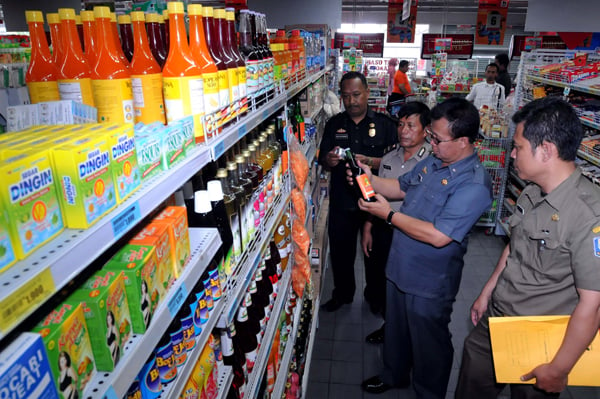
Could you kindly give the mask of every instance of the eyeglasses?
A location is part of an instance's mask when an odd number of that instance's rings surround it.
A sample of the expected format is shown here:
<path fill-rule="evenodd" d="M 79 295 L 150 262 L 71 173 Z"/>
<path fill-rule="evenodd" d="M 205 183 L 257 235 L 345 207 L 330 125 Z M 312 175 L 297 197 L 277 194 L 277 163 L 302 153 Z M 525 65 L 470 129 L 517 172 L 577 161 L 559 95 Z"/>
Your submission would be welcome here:
<path fill-rule="evenodd" d="M 433 144 L 438 145 L 441 143 L 450 142 L 458 140 L 461 137 L 447 140 L 442 140 L 438 139 L 436 134 L 429 128 L 426 128 L 425 131 L 429 138 L 429 141 Z"/>

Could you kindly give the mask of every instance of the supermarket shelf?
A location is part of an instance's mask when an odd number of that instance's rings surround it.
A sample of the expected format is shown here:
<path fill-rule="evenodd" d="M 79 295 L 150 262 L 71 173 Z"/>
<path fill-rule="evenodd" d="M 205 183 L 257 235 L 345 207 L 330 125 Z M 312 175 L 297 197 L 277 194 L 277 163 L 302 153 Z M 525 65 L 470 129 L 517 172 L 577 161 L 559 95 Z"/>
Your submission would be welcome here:
<path fill-rule="evenodd" d="M 511 214 L 514 213 L 515 209 L 515 206 L 509 203 L 508 199 L 504 199 L 503 203 L 505 208 L 510 211 Z"/>
<path fill-rule="evenodd" d="M 196 345 L 192 352 L 188 352 L 186 363 L 177 369 L 177 376 L 176 380 L 172 382 L 165 388 L 164 388 L 161 396 L 165 398 L 175 398 L 179 397 L 191 375 L 194 368 L 197 363 L 204 348 L 208 340 L 209 336 L 212 332 L 218 319 L 218 315 L 222 312 L 225 300 L 221 299 L 215 304 L 208 321 L 203 326 L 202 332 L 196 339 Z"/>
<path fill-rule="evenodd" d="M 10 267 L 0 275 L 0 308 L 2 312 L 0 316 L 0 339 L 4 337 L 50 297 L 61 289 L 85 269 L 99 256 L 114 244 L 118 239 L 131 230 L 146 216 L 152 212 L 186 181 L 210 161 L 210 152 L 207 146 L 198 146 L 188 157 L 179 164 L 147 181 L 127 200 L 88 229 L 82 230 L 67 229 L 50 242 L 37 250 L 27 258 Z"/>
<path fill-rule="evenodd" d="M 595 129 L 600 130 L 600 125 L 589 120 L 581 117 L 579 118 L 582 123 L 583 124 L 587 126 Z"/>
<path fill-rule="evenodd" d="M 520 195 L 520 194 L 517 190 L 517 189 L 514 185 L 509 183 L 509 184 L 506 185 L 506 187 L 517 199 Z"/>
<path fill-rule="evenodd" d="M 256 399 L 258 392 L 272 346 L 276 330 L 280 319 L 280 315 L 287 300 L 288 290 L 291 280 L 291 268 L 288 268 L 284 273 L 278 289 L 279 293 L 271 312 L 271 316 L 265 330 L 257 356 L 256 361 L 251 373 L 248 377 L 248 381 L 244 395 L 244 399 Z"/>
<path fill-rule="evenodd" d="M 224 366 L 219 372 L 217 388 L 217 394 L 216 399 L 225 399 L 227 396 L 230 387 L 233 380 L 233 370 L 231 366 Z"/>
<path fill-rule="evenodd" d="M 300 316 L 303 305 L 303 301 L 297 301 L 295 311 L 294 309 L 293 328 L 289 335 L 283 355 L 280 364 L 273 392 L 271 396 L 273 398 L 282 398 L 284 391 L 288 372 L 295 344 L 295 341 L 299 327 L 300 321 Z"/>
<path fill-rule="evenodd" d="M 226 302 L 223 312 L 217 323 L 217 327 L 224 328 L 233 322 L 236 312 L 252 279 L 252 277 L 261 259 L 261 254 L 263 249 L 266 245 L 276 225 L 288 203 L 289 191 L 284 191 L 273 201 L 273 205 L 269 210 L 261 229 L 257 234 L 253 244 L 250 245 L 250 249 L 247 253 L 246 257 L 242 256 L 241 262 L 242 266 L 236 278 L 230 280 L 231 284 L 227 287 Z"/>
<path fill-rule="evenodd" d="M 318 72 L 311 75 L 307 76 L 307 78 L 291 86 L 287 91 L 287 98 L 291 98 L 295 96 L 307 86 L 310 84 L 316 82 L 320 78 L 326 74 L 330 69 L 330 67 L 325 67 L 327 68 L 322 69 Z"/>
<path fill-rule="evenodd" d="M 153 351 L 175 315 L 184 303 L 190 291 L 194 287 L 202 273 L 216 252 L 221 243 L 217 228 L 190 228 L 190 235 L 191 246 L 193 250 L 191 259 L 181 275 L 175 282 L 164 301 L 159 305 L 152 317 L 151 323 L 146 333 L 134 335 L 125 347 L 122 358 L 113 372 L 98 372 L 94 378 L 88 385 L 84 393 L 83 398 L 92 397 L 106 399 L 125 396 L 128 389 L 152 351 Z M 218 303 L 212 311 L 213 315 L 207 323 L 215 323 L 217 318 L 215 314 L 220 311 Z M 204 337 L 204 343 L 212 328 L 205 328 L 200 338 Z"/>
<path fill-rule="evenodd" d="M 307 336 L 308 340 L 308 347 L 306 350 L 306 357 L 304 370 L 304 374 L 302 378 L 302 398 L 306 398 L 306 390 L 308 385 L 308 381 L 310 373 L 310 368 L 314 343 L 316 339 L 316 331 L 318 323 L 318 315 L 320 307 L 320 301 L 321 295 L 319 294 L 314 302 L 313 313 L 312 311 L 313 318 L 312 318 L 310 334 Z M 321 273 L 325 274 L 325 270 Z"/>
<path fill-rule="evenodd" d="M 310 123 L 314 123 L 314 121 L 321 113 L 324 109 L 322 105 L 319 109 L 314 112 L 313 113 L 311 116 L 305 119 L 305 122 Z"/>
<path fill-rule="evenodd" d="M 587 85 L 581 84 L 586 81 L 584 80 L 580 82 L 569 83 L 553 80 L 532 75 L 527 75 L 526 78 L 534 81 L 554 86 L 563 88 L 568 87 L 575 90 L 586 93 L 594 95 L 600 95 L 600 90 L 586 86 Z"/>
<path fill-rule="evenodd" d="M 580 148 L 577 153 L 577 154 L 580 158 L 584 159 L 589 162 L 595 165 L 600 167 L 600 160 L 583 151 Z"/>

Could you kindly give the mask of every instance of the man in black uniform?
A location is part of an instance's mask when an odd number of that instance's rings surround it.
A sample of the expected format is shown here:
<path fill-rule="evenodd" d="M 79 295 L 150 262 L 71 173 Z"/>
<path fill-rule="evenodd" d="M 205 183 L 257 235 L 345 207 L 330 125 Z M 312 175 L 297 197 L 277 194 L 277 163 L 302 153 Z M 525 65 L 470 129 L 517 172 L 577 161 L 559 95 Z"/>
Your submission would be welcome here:
<path fill-rule="evenodd" d="M 383 114 L 372 111 L 368 106 L 368 87 L 365 76 L 358 72 L 347 72 L 340 81 L 341 95 L 345 111 L 331 118 L 326 124 L 319 154 L 319 163 L 331 171 L 328 233 L 329 237 L 334 286 L 332 298 L 322 306 L 327 311 L 335 311 L 343 305 L 353 302 L 355 290 L 354 266 L 358 232 L 366 217 L 358 209 L 355 194 L 346 182 L 345 164 L 336 152 L 338 147 L 350 149 L 359 161 L 371 166 L 374 170 L 378 170 L 385 148 L 397 142 L 396 125 L 392 120 Z"/>

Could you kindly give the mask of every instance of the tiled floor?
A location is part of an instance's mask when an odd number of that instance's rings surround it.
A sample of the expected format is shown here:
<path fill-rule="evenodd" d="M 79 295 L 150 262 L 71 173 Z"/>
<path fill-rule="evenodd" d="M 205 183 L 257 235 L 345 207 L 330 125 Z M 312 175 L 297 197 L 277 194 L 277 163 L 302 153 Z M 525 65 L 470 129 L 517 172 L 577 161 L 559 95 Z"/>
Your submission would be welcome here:
<path fill-rule="evenodd" d="M 355 267 L 357 282 L 357 291 L 352 304 L 344 306 L 336 312 L 331 313 L 319 311 L 319 323 L 313 350 L 306 399 L 411 399 L 416 397 L 411 388 L 401 390 L 397 389 L 391 390 L 379 395 L 364 393 L 359 386 L 363 380 L 379 373 L 382 366 L 381 345 L 365 344 L 364 337 L 382 325 L 382 319 L 370 312 L 363 296 L 364 278 L 362 253 L 359 249 Z M 455 359 L 448 388 L 447 399 L 453 398 L 461 359 L 463 341 L 472 326 L 469 320 L 469 308 L 490 275 L 505 244 L 501 237 L 485 235 L 482 229 L 475 228 L 470 238 L 468 250 L 466 255 L 461 287 L 456 300 L 450 326 L 455 352 Z M 574 399 L 600 399 L 599 390 L 591 388 L 570 388 L 559 397 Z M 326 272 L 322 293 L 322 301 L 330 299 L 332 287 L 332 274 L 329 268 Z M 499 398 L 510 398 L 506 389 Z"/>

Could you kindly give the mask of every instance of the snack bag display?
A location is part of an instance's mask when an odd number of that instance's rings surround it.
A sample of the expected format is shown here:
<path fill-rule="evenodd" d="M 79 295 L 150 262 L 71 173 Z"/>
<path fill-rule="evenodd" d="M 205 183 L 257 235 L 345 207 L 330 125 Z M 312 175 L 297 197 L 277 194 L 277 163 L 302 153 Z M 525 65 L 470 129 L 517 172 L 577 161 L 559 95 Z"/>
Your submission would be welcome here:
<path fill-rule="evenodd" d="M 88 327 L 84 315 L 82 304 L 67 302 L 55 309 L 39 324 L 33 330 L 41 335 L 53 375 L 54 382 L 62 399 L 69 399 L 75 397 L 83 397 L 83 392 L 87 384 L 94 376 L 96 371 Z"/>
<path fill-rule="evenodd" d="M 92 331 L 90 337 L 95 361 L 98 370 L 105 371 L 112 371 L 117 364 L 123 352 L 125 345 L 131 334 L 131 319 L 125 289 L 123 273 L 110 270 L 104 270 L 95 274 L 86 281 L 81 288 L 75 291 L 68 300 L 74 304 L 81 303 L 88 328 Z"/>

